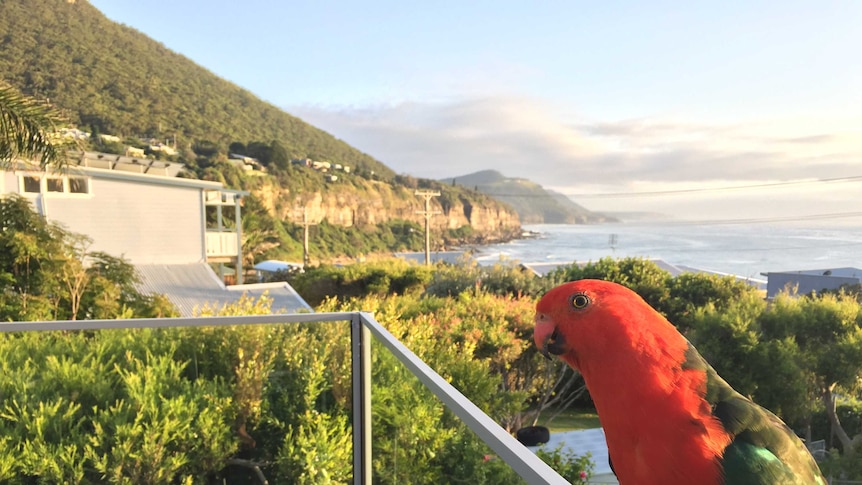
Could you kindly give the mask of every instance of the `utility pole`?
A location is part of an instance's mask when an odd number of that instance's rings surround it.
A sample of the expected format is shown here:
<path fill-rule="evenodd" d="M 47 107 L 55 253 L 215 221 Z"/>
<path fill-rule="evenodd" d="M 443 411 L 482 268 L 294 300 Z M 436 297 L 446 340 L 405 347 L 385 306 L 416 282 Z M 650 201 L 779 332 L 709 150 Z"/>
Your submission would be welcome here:
<path fill-rule="evenodd" d="M 319 223 L 315 222 L 310 222 L 308 219 L 308 211 L 307 207 L 303 207 L 303 220 L 299 224 L 303 226 L 304 230 L 303 249 L 303 266 L 308 266 L 310 261 L 309 256 L 309 226 L 316 225 Z"/>
<path fill-rule="evenodd" d="M 430 207 L 430 202 L 432 197 L 437 197 L 441 195 L 440 192 L 423 191 L 415 190 L 415 195 L 423 197 L 425 201 L 425 211 L 416 211 L 416 213 L 424 215 L 425 219 L 425 265 L 430 266 L 430 220 L 433 215 L 442 213 L 439 211 L 432 211 Z"/>

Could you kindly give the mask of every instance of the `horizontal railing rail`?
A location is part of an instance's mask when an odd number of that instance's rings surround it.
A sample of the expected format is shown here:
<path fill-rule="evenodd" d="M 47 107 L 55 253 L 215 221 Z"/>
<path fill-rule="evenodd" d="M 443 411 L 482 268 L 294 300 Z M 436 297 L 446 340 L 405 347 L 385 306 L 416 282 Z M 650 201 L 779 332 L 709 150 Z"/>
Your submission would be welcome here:
<path fill-rule="evenodd" d="M 99 330 L 122 329 L 199 327 L 274 324 L 315 323 L 345 321 L 351 324 L 352 386 L 353 400 L 354 485 L 371 485 L 371 391 L 370 344 L 372 336 L 380 341 L 393 355 L 451 410 L 484 442 L 517 473 L 530 484 L 545 485 L 561 485 L 570 483 L 507 432 L 459 391 L 399 341 L 367 312 L 346 312 L 341 313 L 280 314 L 245 316 L 198 317 L 159 319 L 95 320 L 20 322 L 0 323 L 0 332 L 18 332 L 64 330 Z"/>

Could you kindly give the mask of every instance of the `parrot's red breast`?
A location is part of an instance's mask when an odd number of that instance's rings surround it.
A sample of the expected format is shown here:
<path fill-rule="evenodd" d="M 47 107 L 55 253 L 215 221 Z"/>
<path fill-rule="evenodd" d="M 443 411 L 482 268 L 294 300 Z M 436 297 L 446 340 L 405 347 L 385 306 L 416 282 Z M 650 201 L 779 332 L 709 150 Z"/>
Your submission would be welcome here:
<path fill-rule="evenodd" d="M 599 280 L 580 280 L 551 289 L 537 304 L 534 339 L 536 344 L 544 353 L 557 355 L 583 375 L 604 429 L 613 469 L 622 485 L 720 485 L 733 483 L 729 477 L 747 477 L 752 462 L 762 459 L 780 461 L 788 449 L 796 453 L 802 444 L 775 416 L 738 394 L 719 377 L 675 327 L 634 292 L 620 285 Z M 745 435 L 749 421 L 758 421 L 757 429 L 773 426 L 782 426 L 780 442 L 787 435 L 788 443 L 779 443 L 778 450 L 756 448 L 753 460 L 746 453 L 751 452 L 736 438 Z M 745 479 L 745 483 L 822 483 L 819 472 L 809 456 L 801 459 L 805 468 L 813 465 L 812 481 L 786 480 L 789 472 L 775 471 L 775 481 L 765 474 L 763 481 Z M 734 414 L 743 406 L 746 410 L 742 425 Z"/>

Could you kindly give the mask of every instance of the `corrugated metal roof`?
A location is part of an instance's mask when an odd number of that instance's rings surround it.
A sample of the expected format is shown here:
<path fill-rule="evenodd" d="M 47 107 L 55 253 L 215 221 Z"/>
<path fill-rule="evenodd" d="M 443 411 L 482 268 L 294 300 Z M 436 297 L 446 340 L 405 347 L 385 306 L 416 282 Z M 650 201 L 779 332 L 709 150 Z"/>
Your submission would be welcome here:
<path fill-rule="evenodd" d="M 702 269 L 684 265 L 676 265 L 681 271 L 691 273 L 698 273 L 721 276 L 730 276 L 739 281 L 744 282 L 755 288 L 762 290 L 766 289 L 767 282 L 764 280 L 746 276 L 737 275 L 733 274 Z"/>
<path fill-rule="evenodd" d="M 851 267 L 841 267 L 837 268 L 829 268 L 808 270 L 786 271 L 777 271 L 762 274 L 786 274 L 790 275 L 795 274 L 799 274 L 817 276 L 832 276 L 841 277 L 862 278 L 862 269 Z"/>
<path fill-rule="evenodd" d="M 282 261 L 278 260 L 267 260 L 254 265 L 255 270 L 271 272 L 286 270 L 302 269 L 304 267 L 303 263 Z"/>
<path fill-rule="evenodd" d="M 431 251 L 429 254 L 429 258 L 431 263 L 443 262 L 449 264 L 459 264 L 473 259 L 471 253 L 468 251 Z M 425 252 L 397 252 L 393 254 L 395 257 L 423 264 L 425 260 Z"/>
<path fill-rule="evenodd" d="M 572 264 L 572 262 L 541 262 L 539 263 L 521 263 L 520 266 L 525 269 L 532 271 L 535 276 L 543 277 L 549 275 L 547 274 L 563 266 L 567 266 Z"/>
<path fill-rule="evenodd" d="M 308 312 L 313 310 L 291 286 L 285 282 L 226 286 L 222 283 L 207 263 L 201 262 L 186 264 L 152 264 L 136 265 L 141 281 L 137 288 L 144 293 L 164 294 L 178 309 L 183 317 L 195 316 L 203 306 L 218 307 L 238 301 L 245 294 L 257 298 L 266 293 L 272 300 L 272 312 L 277 313 L 289 313 Z"/>

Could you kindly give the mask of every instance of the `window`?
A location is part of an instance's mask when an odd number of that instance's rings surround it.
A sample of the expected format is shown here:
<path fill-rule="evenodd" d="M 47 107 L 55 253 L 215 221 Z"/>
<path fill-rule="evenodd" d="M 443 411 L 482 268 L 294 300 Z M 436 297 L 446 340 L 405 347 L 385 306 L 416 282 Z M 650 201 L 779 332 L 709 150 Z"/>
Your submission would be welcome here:
<path fill-rule="evenodd" d="M 89 193 L 89 188 L 88 179 L 81 177 L 69 177 L 69 192 L 79 194 L 85 194 Z"/>
<path fill-rule="evenodd" d="M 23 187 L 23 192 L 28 193 L 41 193 L 41 188 L 40 178 L 35 176 L 24 176 L 22 185 Z"/>
<path fill-rule="evenodd" d="M 42 193 L 51 194 L 72 194 L 85 195 L 90 193 L 90 186 L 88 177 L 74 176 L 57 176 L 35 175 L 19 175 L 21 193 L 32 194 L 38 194 Z"/>
<path fill-rule="evenodd" d="M 62 178 L 46 178 L 46 192 L 57 192 L 61 193 L 64 192 L 64 184 Z"/>

